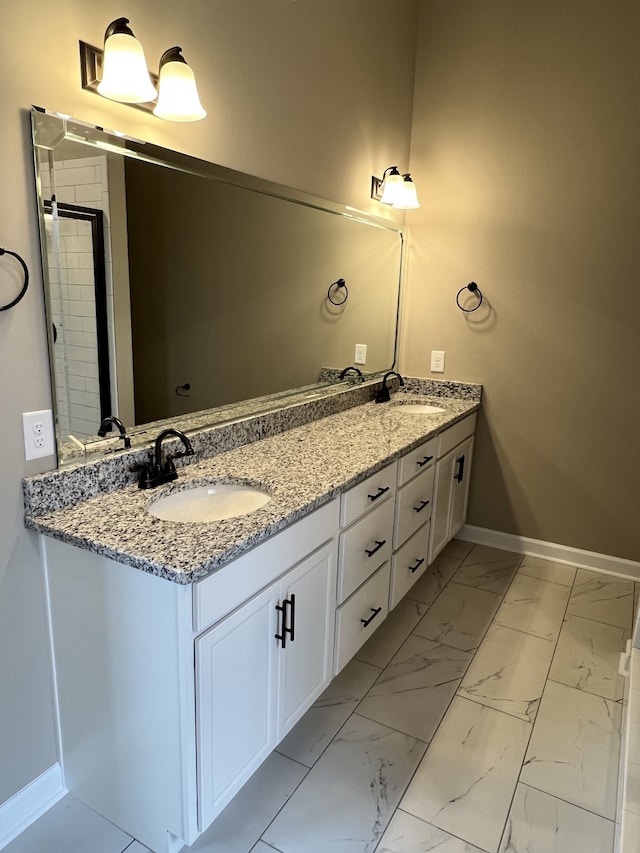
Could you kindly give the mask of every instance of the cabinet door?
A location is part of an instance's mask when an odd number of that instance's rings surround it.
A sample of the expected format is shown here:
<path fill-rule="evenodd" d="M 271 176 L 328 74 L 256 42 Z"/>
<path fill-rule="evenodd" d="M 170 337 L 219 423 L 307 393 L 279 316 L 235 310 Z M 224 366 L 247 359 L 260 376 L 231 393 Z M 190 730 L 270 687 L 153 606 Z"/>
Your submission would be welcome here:
<path fill-rule="evenodd" d="M 429 563 L 431 563 L 449 540 L 451 503 L 453 490 L 456 453 L 454 449 L 437 462 L 435 474 L 434 495 L 431 523 L 431 535 L 429 549 Z"/>
<path fill-rule="evenodd" d="M 200 808 L 200 828 L 205 829 L 276 745 L 276 706 L 277 692 L 274 687 L 277 679 L 276 608 L 280 583 L 276 582 L 196 640 L 196 687 L 198 796 Z"/>
<path fill-rule="evenodd" d="M 332 676 L 333 643 L 334 639 L 336 579 L 336 562 L 337 543 L 331 542 L 292 570 L 282 581 L 281 602 L 293 600 L 294 604 L 287 605 L 286 610 L 289 628 L 293 619 L 294 631 L 293 637 L 286 633 L 286 647 L 280 650 L 280 695 L 278 719 L 278 741 L 284 736 L 327 686 Z"/>
<path fill-rule="evenodd" d="M 468 438 L 456 448 L 454 454 L 455 462 L 453 475 L 451 509 L 451 518 L 449 534 L 449 540 L 459 531 L 466 519 L 473 446 L 473 436 Z"/>

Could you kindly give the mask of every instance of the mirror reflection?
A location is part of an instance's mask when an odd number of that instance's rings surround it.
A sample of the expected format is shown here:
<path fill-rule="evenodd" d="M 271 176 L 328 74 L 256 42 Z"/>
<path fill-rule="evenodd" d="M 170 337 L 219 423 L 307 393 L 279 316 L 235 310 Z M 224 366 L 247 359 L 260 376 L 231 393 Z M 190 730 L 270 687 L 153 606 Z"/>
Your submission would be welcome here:
<path fill-rule="evenodd" d="M 403 234 L 395 225 L 246 175 L 34 109 L 33 122 L 54 401 L 60 456 L 96 436 L 103 417 L 116 416 L 134 433 L 136 426 L 205 411 L 212 414 L 253 398 L 274 398 L 298 388 L 318 385 L 325 369 L 340 370 L 353 363 L 357 344 L 363 374 L 380 372 L 394 365 Z M 346 286 L 329 288 L 341 279 Z"/>

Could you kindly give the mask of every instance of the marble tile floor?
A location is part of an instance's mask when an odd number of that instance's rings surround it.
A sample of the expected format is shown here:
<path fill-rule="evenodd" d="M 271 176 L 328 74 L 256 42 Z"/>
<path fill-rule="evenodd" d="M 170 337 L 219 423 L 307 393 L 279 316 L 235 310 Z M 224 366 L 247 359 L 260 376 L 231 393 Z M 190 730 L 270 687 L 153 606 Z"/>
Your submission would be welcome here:
<path fill-rule="evenodd" d="M 633 582 L 535 558 L 454 540 L 224 811 L 187 853 L 446 853 L 613 853 L 614 825 L 623 684 L 617 673 L 618 657 L 631 633 L 637 591 Z M 68 795 L 4 849 L 9 853 L 147 853 L 147 849 Z"/>

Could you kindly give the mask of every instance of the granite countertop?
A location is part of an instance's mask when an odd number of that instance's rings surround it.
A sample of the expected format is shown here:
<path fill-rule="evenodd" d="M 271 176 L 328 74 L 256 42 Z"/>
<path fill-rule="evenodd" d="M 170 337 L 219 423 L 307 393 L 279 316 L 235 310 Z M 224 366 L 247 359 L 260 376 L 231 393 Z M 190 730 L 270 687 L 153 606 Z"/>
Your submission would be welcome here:
<path fill-rule="evenodd" d="M 195 582 L 318 507 L 480 407 L 479 400 L 452 398 L 422 398 L 412 395 L 410 399 L 434 403 L 445 409 L 445 413 L 413 415 L 404 413 L 400 405 L 367 403 L 181 468 L 177 482 L 146 492 L 133 485 L 40 516 L 26 516 L 25 525 L 36 531 L 181 584 Z M 272 496 L 265 506 L 242 517 L 206 523 L 180 523 L 161 520 L 150 515 L 145 508 L 160 496 L 196 484 L 213 482 L 244 483 L 260 486 Z M 393 400 L 409 399 L 409 395 L 398 393 Z"/>

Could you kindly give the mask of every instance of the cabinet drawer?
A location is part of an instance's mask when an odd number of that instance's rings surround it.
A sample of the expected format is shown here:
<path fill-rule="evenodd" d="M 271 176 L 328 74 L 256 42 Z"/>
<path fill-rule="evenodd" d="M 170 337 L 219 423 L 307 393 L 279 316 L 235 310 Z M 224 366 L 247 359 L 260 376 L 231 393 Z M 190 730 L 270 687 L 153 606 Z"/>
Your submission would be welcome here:
<path fill-rule="evenodd" d="M 394 462 L 341 495 L 341 511 L 340 522 L 342 527 L 346 527 L 370 509 L 395 493 L 396 473 L 396 463 Z"/>
<path fill-rule="evenodd" d="M 460 421 L 440 434 L 439 441 L 438 458 L 442 457 L 463 440 L 474 433 L 476 422 L 476 413 L 474 413 Z"/>
<path fill-rule="evenodd" d="M 346 602 L 336 612 L 336 638 L 334 674 L 338 674 L 364 643 L 384 620 L 388 612 L 390 567 L 388 561 Z"/>
<path fill-rule="evenodd" d="M 399 490 L 396 497 L 396 511 L 394 535 L 394 549 L 399 548 L 431 515 L 435 466 L 432 466 Z"/>
<path fill-rule="evenodd" d="M 193 599 L 193 623 L 195 632 L 199 632 L 222 618 L 283 574 L 338 533 L 338 520 L 339 500 L 335 499 L 238 558 L 228 563 L 206 578 L 194 584 Z"/>
<path fill-rule="evenodd" d="M 398 466 L 398 487 L 402 486 L 415 476 L 423 471 L 428 467 L 434 464 L 437 455 L 438 445 L 438 437 L 434 437 L 403 456 L 399 461 Z"/>
<path fill-rule="evenodd" d="M 394 608 L 426 570 L 427 566 L 427 555 L 431 522 L 427 521 L 393 556 L 392 560 L 391 575 L 390 600 L 389 605 L 390 609 Z"/>
<path fill-rule="evenodd" d="M 392 549 L 394 517 L 394 499 L 386 499 L 383 503 L 348 529 L 340 534 L 338 581 L 338 603 L 345 601 L 384 561 L 389 559 Z"/>

